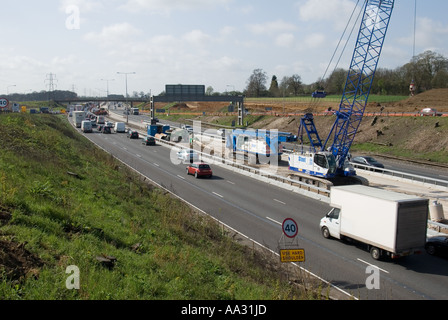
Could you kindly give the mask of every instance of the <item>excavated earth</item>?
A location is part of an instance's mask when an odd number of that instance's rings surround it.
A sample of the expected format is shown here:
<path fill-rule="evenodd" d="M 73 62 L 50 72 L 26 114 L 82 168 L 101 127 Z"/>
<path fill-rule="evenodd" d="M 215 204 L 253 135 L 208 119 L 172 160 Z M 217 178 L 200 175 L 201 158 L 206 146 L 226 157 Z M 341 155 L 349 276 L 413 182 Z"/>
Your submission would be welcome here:
<path fill-rule="evenodd" d="M 448 151 L 448 89 L 433 89 L 402 101 L 380 104 L 373 102 L 369 103 L 366 108 L 366 113 L 355 140 L 355 144 L 369 142 L 409 150 L 410 152 L 421 153 Z M 262 129 L 277 129 L 281 131 L 297 134 L 300 123 L 301 115 L 305 112 L 311 112 L 316 115 L 315 123 L 321 138 L 328 136 L 329 131 L 335 120 L 333 115 L 319 116 L 329 109 L 338 110 L 339 105 L 336 101 L 328 102 L 323 99 L 316 102 L 297 102 L 284 104 L 280 102 L 267 102 L 262 104 L 258 103 L 245 102 L 245 108 L 253 115 L 264 112 L 267 107 L 272 108 L 273 117 L 263 117 L 250 127 Z M 219 116 L 218 113 L 226 109 L 228 103 L 207 103 L 200 103 L 184 104 L 182 108 L 189 108 L 191 112 L 198 112 L 217 113 L 216 115 L 206 116 L 198 116 L 200 121 L 214 123 Z M 434 108 L 440 113 L 447 113 L 442 117 L 420 117 L 420 111 L 425 108 Z"/>

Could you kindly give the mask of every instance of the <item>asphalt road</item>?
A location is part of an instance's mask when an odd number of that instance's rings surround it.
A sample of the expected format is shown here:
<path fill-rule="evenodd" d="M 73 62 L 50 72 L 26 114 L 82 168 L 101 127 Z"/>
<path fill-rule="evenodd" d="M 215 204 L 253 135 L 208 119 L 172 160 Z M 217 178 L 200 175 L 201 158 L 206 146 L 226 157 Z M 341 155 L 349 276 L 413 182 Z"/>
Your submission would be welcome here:
<path fill-rule="evenodd" d="M 125 134 L 101 134 L 96 132 L 86 136 L 111 154 L 150 179 L 239 232 L 278 253 L 282 237 L 281 222 L 287 218 L 293 218 L 299 226 L 298 239 L 299 246 L 305 250 L 306 260 L 300 266 L 336 286 L 345 297 L 370 300 L 411 299 L 448 299 L 448 260 L 423 254 L 409 257 L 396 261 L 375 261 L 364 248 L 334 240 L 324 239 L 320 234 L 319 221 L 330 209 L 328 205 L 323 203 L 233 172 L 217 166 L 212 166 L 215 176 L 211 179 L 196 179 L 192 176 L 186 176 L 186 164 L 174 164 L 170 159 L 170 154 L 176 154 L 167 146 L 143 146 L 140 140 L 129 140 Z M 367 289 L 374 273 L 367 268 L 371 265 L 375 265 L 379 274 L 379 289 Z"/>

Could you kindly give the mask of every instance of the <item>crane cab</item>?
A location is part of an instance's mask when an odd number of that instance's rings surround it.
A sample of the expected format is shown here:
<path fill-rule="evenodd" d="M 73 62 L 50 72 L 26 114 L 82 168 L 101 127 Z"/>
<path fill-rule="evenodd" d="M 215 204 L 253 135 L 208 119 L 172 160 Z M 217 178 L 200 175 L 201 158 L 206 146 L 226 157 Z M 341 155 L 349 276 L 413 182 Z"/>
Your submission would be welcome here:
<path fill-rule="evenodd" d="M 322 151 L 314 153 L 312 152 L 298 153 L 294 153 L 289 156 L 289 166 L 290 170 L 314 176 L 321 177 L 327 179 L 334 178 L 336 174 L 337 166 L 335 158 L 333 154 L 329 152 Z"/>

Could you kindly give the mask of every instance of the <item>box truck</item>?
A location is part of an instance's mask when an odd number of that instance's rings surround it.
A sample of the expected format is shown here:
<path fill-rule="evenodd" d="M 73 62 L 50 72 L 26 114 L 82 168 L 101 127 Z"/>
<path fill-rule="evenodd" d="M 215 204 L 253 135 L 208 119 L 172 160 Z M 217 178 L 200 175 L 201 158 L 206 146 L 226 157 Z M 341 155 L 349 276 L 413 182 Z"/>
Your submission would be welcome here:
<path fill-rule="evenodd" d="M 86 120 L 85 119 L 85 112 L 83 111 L 75 111 L 73 114 L 74 121 L 76 128 L 81 128 L 82 121 Z"/>
<path fill-rule="evenodd" d="M 325 238 L 334 238 L 342 240 L 354 240 L 366 244 L 373 258 L 378 260 L 386 256 L 396 258 L 422 252 L 426 241 L 429 205 L 429 200 L 418 197 L 361 185 L 352 185 L 348 186 L 331 187 L 330 198 L 331 211 L 320 220 L 320 230 Z"/>

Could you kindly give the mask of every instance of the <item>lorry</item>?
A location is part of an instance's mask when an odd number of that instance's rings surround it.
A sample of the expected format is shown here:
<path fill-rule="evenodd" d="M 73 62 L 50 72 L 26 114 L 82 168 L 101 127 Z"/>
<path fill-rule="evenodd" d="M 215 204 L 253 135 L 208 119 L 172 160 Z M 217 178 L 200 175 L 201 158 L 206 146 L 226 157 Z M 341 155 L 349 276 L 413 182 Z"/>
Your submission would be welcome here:
<path fill-rule="evenodd" d="M 83 111 L 77 111 L 73 112 L 73 117 L 76 128 L 81 128 L 82 121 L 86 120 L 85 119 L 85 112 Z"/>
<path fill-rule="evenodd" d="M 330 193 L 330 202 L 331 210 L 320 222 L 320 229 L 323 237 L 354 241 L 365 244 L 373 259 L 378 260 L 384 257 L 397 258 L 422 252 L 426 241 L 429 206 L 429 200 L 419 197 L 362 185 L 332 186 Z"/>
<path fill-rule="evenodd" d="M 131 114 L 134 115 L 139 115 L 139 108 L 131 108 Z"/>

